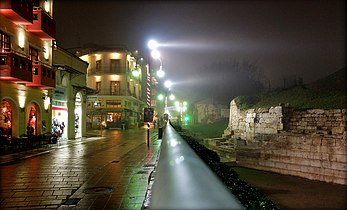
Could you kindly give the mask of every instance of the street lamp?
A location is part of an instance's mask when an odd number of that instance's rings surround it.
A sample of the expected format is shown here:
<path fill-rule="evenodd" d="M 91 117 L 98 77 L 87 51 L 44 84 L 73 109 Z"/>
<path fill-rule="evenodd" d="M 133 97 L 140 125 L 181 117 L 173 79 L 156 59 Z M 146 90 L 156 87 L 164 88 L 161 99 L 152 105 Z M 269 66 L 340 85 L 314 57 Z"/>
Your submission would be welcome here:
<path fill-rule="evenodd" d="M 160 61 L 160 67 L 158 71 L 157 70 L 157 75 L 160 79 L 161 78 L 165 76 L 165 72 L 162 69 L 162 62 L 160 54 L 161 53 L 157 50 L 155 49 L 151 51 L 151 56 L 155 59 Z"/>
<path fill-rule="evenodd" d="M 149 49 L 153 50 L 158 48 L 159 46 L 158 42 L 157 42 L 154 40 L 150 40 L 148 43 L 148 45 Z"/>
<path fill-rule="evenodd" d="M 164 86 L 169 89 L 170 89 L 173 83 L 169 80 L 167 80 L 164 82 Z"/>

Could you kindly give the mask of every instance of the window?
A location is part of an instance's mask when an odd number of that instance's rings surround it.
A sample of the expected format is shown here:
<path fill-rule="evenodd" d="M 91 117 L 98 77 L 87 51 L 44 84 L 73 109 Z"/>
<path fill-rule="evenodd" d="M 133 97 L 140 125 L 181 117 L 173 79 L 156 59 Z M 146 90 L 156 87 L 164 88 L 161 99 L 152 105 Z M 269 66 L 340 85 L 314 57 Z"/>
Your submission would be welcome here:
<path fill-rule="evenodd" d="M 36 75 L 38 75 L 38 68 L 34 68 L 33 70 L 33 74 Z"/>
<path fill-rule="evenodd" d="M 101 91 L 101 82 L 96 82 L 96 90 L 97 92 Z"/>
<path fill-rule="evenodd" d="M 111 59 L 110 62 L 110 73 L 121 73 L 121 60 L 119 59 Z"/>
<path fill-rule="evenodd" d="M 38 54 L 38 50 L 32 47 L 29 47 L 29 55 L 30 59 L 33 63 L 38 64 L 39 59 Z"/>
<path fill-rule="evenodd" d="M 25 66 L 25 61 L 24 60 L 20 60 L 19 64 L 19 68 L 22 70 Z"/>
<path fill-rule="evenodd" d="M 0 52 L 10 52 L 10 36 L 7 35 L 0 31 Z"/>
<path fill-rule="evenodd" d="M 107 100 L 106 103 L 106 107 L 109 108 L 121 108 L 121 101 L 119 100 Z"/>
<path fill-rule="evenodd" d="M 12 57 L 12 66 L 18 67 L 19 65 L 19 61 L 17 57 Z"/>
<path fill-rule="evenodd" d="M 96 63 L 96 71 L 100 71 L 101 69 L 101 60 L 97 60 Z"/>
<path fill-rule="evenodd" d="M 7 65 L 7 60 L 6 56 L 0 56 L 0 65 Z"/>
<path fill-rule="evenodd" d="M 120 81 L 110 81 L 110 95 L 120 95 Z"/>

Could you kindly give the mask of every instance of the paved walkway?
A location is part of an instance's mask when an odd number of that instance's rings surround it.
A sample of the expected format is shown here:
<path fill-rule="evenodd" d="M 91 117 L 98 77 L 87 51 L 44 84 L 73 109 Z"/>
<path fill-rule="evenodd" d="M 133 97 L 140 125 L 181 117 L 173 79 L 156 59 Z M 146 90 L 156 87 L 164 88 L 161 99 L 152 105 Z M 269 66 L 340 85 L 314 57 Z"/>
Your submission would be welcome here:
<path fill-rule="evenodd" d="M 61 140 L 58 144 L 43 148 L 4 156 L 0 156 L 0 209 L 125 209 L 141 209 L 147 190 L 150 174 L 154 168 L 160 147 L 161 141 L 157 139 L 157 131 L 151 130 L 150 144 L 145 143 L 146 131 L 139 129 L 123 131 L 110 131 L 112 136 L 95 137 L 72 140 Z"/>

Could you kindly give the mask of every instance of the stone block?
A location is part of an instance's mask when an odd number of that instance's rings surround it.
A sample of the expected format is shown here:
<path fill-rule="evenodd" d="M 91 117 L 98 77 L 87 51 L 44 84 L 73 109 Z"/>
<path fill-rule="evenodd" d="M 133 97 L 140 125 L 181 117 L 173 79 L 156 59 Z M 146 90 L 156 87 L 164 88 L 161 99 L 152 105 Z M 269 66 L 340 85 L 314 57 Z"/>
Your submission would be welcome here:
<path fill-rule="evenodd" d="M 345 129 L 344 127 L 334 127 L 331 129 L 332 133 L 332 134 L 337 135 L 342 135 L 344 133 Z"/>
<path fill-rule="evenodd" d="M 322 143 L 322 136 L 313 136 L 312 139 L 312 146 L 320 146 Z"/>
<path fill-rule="evenodd" d="M 325 160 L 321 161 L 321 166 L 324 168 L 331 168 L 331 164 L 332 162 L 328 160 Z"/>
<path fill-rule="evenodd" d="M 347 163 L 347 158 L 345 154 L 333 154 L 332 157 L 332 161 L 340 162 L 343 163 Z"/>
<path fill-rule="evenodd" d="M 321 167 L 322 166 L 321 162 L 323 161 L 320 160 L 310 159 L 310 165 L 313 167 Z"/>
<path fill-rule="evenodd" d="M 284 169 L 288 169 L 288 164 L 279 162 L 274 162 L 275 167 L 278 168 Z"/>
<path fill-rule="evenodd" d="M 287 169 L 291 171 L 300 171 L 302 166 L 297 164 L 287 164 Z"/>
<path fill-rule="evenodd" d="M 310 152 L 309 155 L 309 159 L 319 160 L 323 157 L 321 157 L 322 153 L 316 152 Z"/>
<path fill-rule="evenodd" d="M 335 178 L 334 176 L 323 176 L 323 180 L 321 180 L 329 183 L 332 182 L 330 183 L 334 182 Z"/>
<path fill-rule="evenodd" d="M 336 170 L 332 170 L 332 175 L 335 177 L 343 178 L 347 178 L 347 171 Z"/>
<path fill-rule="evenodd" d="M 307 174 L 308 173 L 315 174 L 321 174 L 323 169 L 319 167 L 307 166 L 304 168 L 301 169 L 306 169 Z"/>
<path fill-rule="evenodd" d="M 322 109 L 309 109 L 308 108 L 307 113 L 314 114 L 323 114 L 326 112 Z"/>
<path fill-rule="evenodd" d="M 347 164 L 347 163 L 333 162 L 331 162 L 331 168 L 335 170 L 337 170 L 346 171 L 347 174 Z"/>

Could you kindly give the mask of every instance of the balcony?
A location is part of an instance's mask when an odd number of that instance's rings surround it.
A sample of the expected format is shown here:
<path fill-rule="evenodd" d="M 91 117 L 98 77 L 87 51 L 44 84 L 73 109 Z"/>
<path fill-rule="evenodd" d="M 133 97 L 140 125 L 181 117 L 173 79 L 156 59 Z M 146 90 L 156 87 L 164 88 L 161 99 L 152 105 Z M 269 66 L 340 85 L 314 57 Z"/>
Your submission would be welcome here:
<path fill-rule="evenodd" d="M 108 66 L 101 66 L 97 68 L 90 68 L 87 75 L 89 76 L 93 76 L 108 75 L 124 75 L 126 71 L 126 68 L 112 69 Z"/>
<path fill-rule="evenodd" d="M 45 12 L 40 9 L 38 9 L 33 11 L 34 20 L 32 25 L 28 25 L 26 30 L 40 37 L 40 39 L 45 40 L 54 40 L 56 35 L 56 24 L 54 19 Z"/>
<path fill-rule="evenodd" d="M 32 62 L 28 59 L 24 57 L 22 57 L 13 53 L 7 52 L 1 52 L 0 55 L 0 80 L 14 81 L 24 83 L 32 82 Z"/>
<path fill-rule="evenodd" d="M 33 22 L 33 4 L 31 0 L 1 0 L 0 7 L 0 14 L 4 16 L 12 21 L 16 24 L 31 25 Z"/>
<path fill-rule="evenodd" d="M 55 70 L 46 66 L 42 65 L 38 62 L 34 62 L 32 66 L 32 83 L 28 83 L 27 86 L 35 87 L 50 88 L 55 88 Z"/>

